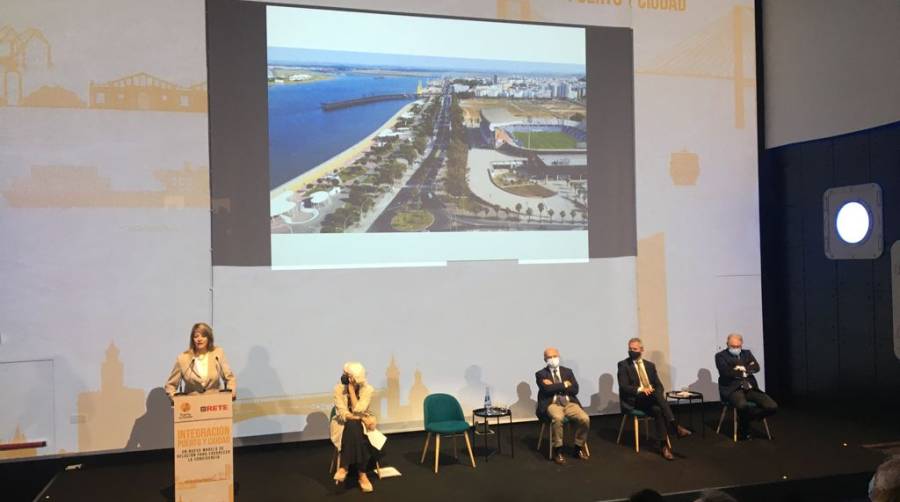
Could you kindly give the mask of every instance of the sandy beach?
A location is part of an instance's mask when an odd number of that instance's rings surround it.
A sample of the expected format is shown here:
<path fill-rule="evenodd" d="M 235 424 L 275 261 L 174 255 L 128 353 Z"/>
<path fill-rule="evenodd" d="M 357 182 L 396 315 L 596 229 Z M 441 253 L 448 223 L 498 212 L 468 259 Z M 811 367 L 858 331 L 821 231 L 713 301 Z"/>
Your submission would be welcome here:
<path fill-rule="evenodd" d="M 351 164 L 366 152 L 372 145 L 374 138 L 385 129 L 392 128 L 394 124 L 401 115 L 409 111 L 415 101 L 404 106 L 372 133 L 349 148 L 272 190 L 269 198 L 274 198 L 285 191 L 298 191 L 304 188 L 308 183 L 313 183 L 318 179 L 334 172 Z"/>

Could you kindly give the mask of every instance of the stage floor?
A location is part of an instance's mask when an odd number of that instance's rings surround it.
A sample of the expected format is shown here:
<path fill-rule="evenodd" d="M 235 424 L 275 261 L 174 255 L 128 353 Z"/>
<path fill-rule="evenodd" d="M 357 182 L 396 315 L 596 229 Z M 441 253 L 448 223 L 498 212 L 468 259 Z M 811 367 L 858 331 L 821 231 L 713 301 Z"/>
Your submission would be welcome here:
<path fill-rule="evenodd" d="M 642 440 L 641 453 L 635 453 L 630 428 L 626 427 L 622 445 L 615 445 L 620 416 L 593 417 L 589 442 L 592 458 L 586 462 L 571 458 L 565 467 L 549 462 L 545 446 L 542 452 L 535 451 L 538 423 L 515 423 L 515 458 L 509 457 L 507 429 L 501 427 L 503 454 L 491 456 L 488 462 L 478 455 L 476 470 L 469 465 L 461 437 L 459 461 L 453 458 L 453 440 L 443 440 L 440 474 L 434 475 L 431 449 L 424 464 L 419 464 L 425 433 L 408 433 L 389 436 L 383 465 L 394 466 L 402 472 L 402 477 L 374 481 L 375 493 L 362 495 L 353 482 L 347 487 L 335 487 L 328 470 L 332 445 L 322 441 L 237 449 L 235 456 L 236 499 L 246 501 L 368 500 L 575 501 L 611 500 L 625 497 L 641 488 L 652 488 L 662 493 L 676 493 L 711 487 L 732 487 L 831 477 L 833 482 L 854 484 L 832 492 L 835 500 L 849 500 L 844 493 L 857 493 L 860 500 L 865 500 L 867 476 L 885 458 L 883 452 L 863 445 L 898 441 L 900 425 L 895 412 L 862 417 L 851 410 L 842 413 L 784 408 L 769 421 L 775 441 L 765 440 L 760 423 L 754 440 L 734 444 L 728 436 L 714 434 L 719 405 L 706 407 L 706 438 L 697 431 L 690 437 L 673 442 L 677 461 L 665 461 L 657 452 L 655 441 Z M 173 462 L 167 454 L 84 457 L 82 470 L 59 473 L 40 498 L 49 501 L 87 500 L 172 501 Z M 480 454 L 482 438 L 476 438 L 476 454 Z M 687 426 L 687 414 L 677 412 Z"/>

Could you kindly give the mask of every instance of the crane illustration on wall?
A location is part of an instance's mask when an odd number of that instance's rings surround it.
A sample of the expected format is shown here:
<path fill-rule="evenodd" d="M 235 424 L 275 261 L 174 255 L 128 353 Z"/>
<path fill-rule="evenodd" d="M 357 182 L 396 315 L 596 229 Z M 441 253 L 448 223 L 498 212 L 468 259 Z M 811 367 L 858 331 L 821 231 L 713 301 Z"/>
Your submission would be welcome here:
<path fill-rule="evenodd" d="M 42 32 L 34 28 L 28 28 L 21 32 L 16 31 L 13 27 L 7 25 L 0 28 L 0 67 L 3 73 L 2 92 L 0 96 L 0 105 L 17 105 L 22 101 L 23 93 L 23 74 L 30 63 L 37 62 L 48 68 L 52 66 L 52 59 L 51 46 Z M 39 47 L 38 58 L 29 57 L 29 47 Z"/>

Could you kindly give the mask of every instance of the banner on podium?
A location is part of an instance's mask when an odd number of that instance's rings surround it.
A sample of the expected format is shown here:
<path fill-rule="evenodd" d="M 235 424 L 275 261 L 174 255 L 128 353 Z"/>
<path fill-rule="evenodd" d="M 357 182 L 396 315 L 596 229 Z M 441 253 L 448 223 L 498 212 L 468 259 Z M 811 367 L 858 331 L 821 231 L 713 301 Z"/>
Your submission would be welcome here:
<path fill-rule="evenodd" d="M 176 502 L 233 502 L 232 401 L 230 392 L 212 392 L 204 394 L 176 396 L 174 400 L 174 430 L 175 498 Z"/>

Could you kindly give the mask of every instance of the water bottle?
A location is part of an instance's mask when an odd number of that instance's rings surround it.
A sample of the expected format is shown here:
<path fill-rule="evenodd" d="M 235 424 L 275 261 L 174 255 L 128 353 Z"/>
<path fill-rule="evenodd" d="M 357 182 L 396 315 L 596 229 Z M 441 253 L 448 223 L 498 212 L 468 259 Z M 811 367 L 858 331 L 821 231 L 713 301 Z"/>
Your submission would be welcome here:
<path fill-rule="evenodd" d="M 489 389 L 489 387 L 486 387 L 484 402 L 484 409 L 489 412 L 492 406 Z"/>

